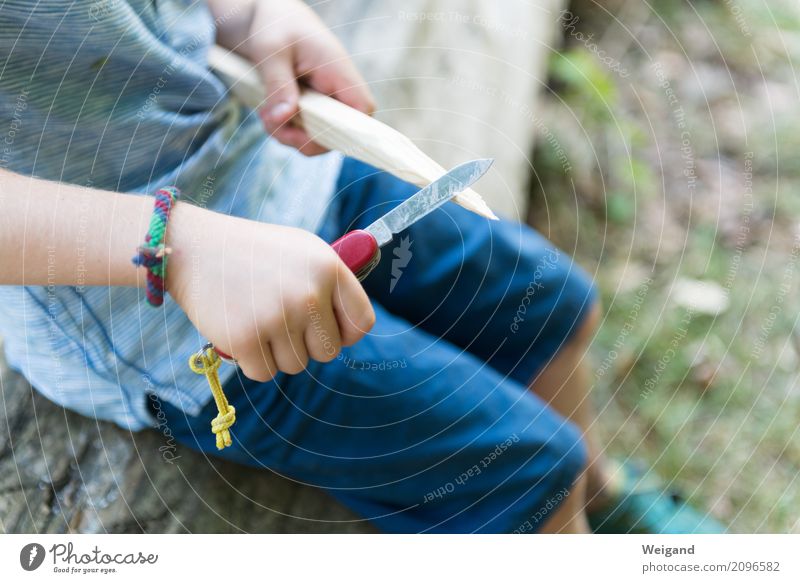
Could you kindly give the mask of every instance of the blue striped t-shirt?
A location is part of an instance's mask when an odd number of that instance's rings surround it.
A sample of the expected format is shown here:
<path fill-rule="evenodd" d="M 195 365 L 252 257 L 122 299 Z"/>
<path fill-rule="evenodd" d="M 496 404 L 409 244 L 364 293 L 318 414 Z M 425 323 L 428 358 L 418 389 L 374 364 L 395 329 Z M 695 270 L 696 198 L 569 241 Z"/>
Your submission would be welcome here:
<path fill-rule="evenodd" d="M 206 67 L 207 48 L 214 42 L 216 24 L 204 2 L 181 0 L 17 0 L 0 3 L 0 167 L 28 175 L 121 192 L 148 193 L 163 185 L 177 185 L 189 201 L 223 213 L 315 230 L 334 189 L 342 160 L 336 153 L 309 159 L 267 137 L 257 116 L 228 98 L 224 84 Z M 194 416 L 211 397 L 205 380 L 188 370 L 187 360 L 204 342 L 179 307 L 167 297 L 163 308 L 155 309 L 143 303 L 143 290 L 127 288 L 37 287 L 0 287 L 0 331 L 9 363 L 50 399 L 75 411 L 137 429 L 155 424 L 145 405 L 149 391 Z M 81 225 L 79 238 L 92 237 L 90 225 Z M 223 381 L 234 373 L 232 367 L 223 367 Z"/>

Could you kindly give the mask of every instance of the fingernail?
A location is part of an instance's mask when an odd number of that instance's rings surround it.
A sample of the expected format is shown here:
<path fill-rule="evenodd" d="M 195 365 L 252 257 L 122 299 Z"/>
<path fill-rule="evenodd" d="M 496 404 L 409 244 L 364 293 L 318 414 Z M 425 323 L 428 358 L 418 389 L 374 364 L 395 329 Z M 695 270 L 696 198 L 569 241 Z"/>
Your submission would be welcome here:
<path fill-rule="evenodd" d="M 276 120 L 280 120 L 285 118 L 291 113 L 292 109 L 291 105 L 287 102 L 279 102 L 270 109 L 268 114 L 271 119 Z"/>

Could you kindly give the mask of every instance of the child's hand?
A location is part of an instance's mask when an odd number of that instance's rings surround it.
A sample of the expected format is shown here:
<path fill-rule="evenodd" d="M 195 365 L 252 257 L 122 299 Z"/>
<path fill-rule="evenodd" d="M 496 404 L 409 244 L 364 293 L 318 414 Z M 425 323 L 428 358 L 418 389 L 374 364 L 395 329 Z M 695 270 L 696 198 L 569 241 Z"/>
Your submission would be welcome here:
<path fill-rule="evenodd" d="M 289 120 L 298 112 L 299 79 L 317 91 L 331 96 L 367 114 L 374 112 L 374 101 L 363 79 L 354 66 L 342 45 L 314 12 L 299 0 L 270 0 L 256 3 L 248 39 L 243 51 L 257 65 L 267 93 L 267 102 L 260 115 L 268 131 L 283 143 L 297 148 L 307 156 L 322 153 L 325 149 L 312 142 L 305 131 L 292 125 Z"/>
<path fill-rule="evenodd" d="M 355 343 L 372 327 L 375 316 L 366 294 L 356 278 L 327 244 L 311 233 L 298 229 L 265 224 L 215 213 L 180 202 L 174 209 L 169 226 L 167 245 L 173 249 L 167 264 L 167 291 L 182 308 L 203 336 L 237 360 L 246 376 L 259 381 L 270 380 L 279 370 L 293 375 L 303 370 L 309 358 L 326 363 L 337 356 L 341 348 Z"/>

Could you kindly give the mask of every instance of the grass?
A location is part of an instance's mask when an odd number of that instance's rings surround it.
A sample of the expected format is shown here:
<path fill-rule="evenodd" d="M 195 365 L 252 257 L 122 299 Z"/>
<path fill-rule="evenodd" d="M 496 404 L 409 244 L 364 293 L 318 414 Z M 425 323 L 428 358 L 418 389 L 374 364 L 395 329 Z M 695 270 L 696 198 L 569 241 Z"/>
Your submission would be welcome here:
<path fill-rule="evenodd" d="M 800 26 L 795 3 L 788 0 L 668 1 L 646 3 L 635 0 L 596 2 L 579 0 L 569 8 L 579 18 L 573 30 L 593 35 L 594 43 L 625 66 L 627 77 L 602 62 L 588 44 L 572 33 L 550 63 L 550 86 L 540 112 L 555 140 L 540 140 L 533 158 L 538 172 L 532 185 L 532 223 L 567 250 L 596 277 L 605 305 L 605 319 L 593 343 L 595 398 L 602 412 L 600 429 L 612 455 L 647 460 L 658 473 L 737 532 L 800 532 L 800 386 L 800 335 L 798 329 L 800 262 L 800 165 L 794 159 L 800 149 L 800 119 L 795 108 L 800 90 L 792 63 L 800 51 Z M 704 281 L 722 294 L 718 314 L 676 300 L 675 287 L 679 280 Z M 571 156 L 567 170 L 556 155 L 556 142 Z"/>

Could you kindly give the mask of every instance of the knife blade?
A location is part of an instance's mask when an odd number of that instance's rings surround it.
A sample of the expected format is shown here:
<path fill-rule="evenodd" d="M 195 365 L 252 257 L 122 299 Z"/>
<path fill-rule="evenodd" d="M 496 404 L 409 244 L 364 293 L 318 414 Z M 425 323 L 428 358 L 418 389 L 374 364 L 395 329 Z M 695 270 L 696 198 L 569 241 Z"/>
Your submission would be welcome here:
<path fill-rule="evenodd" d="M 455 167 L 438 179 L 416 193 L 364 229 L 351 231 L 335 241 L 332 246 L 343 261 L 360 280 L 364 279 L 380 261 L 380 247 L 392 240 L 393 235 L 402 231 L 434 210 L 440 207 L 458 193 L 468 188 L 487 172 L 493 163 L 493 159 L 477 159 Z M 236 365 L 236 360 L 209 343 L 204 346 L 201 353 L 212 347 L 223 361 Z"/>
<path fill-rule="evenodd" d="M 457 166 L 432 183 L 422 189 L 364 229 L 351 231 L 335 241 L 332 246 L 339 256 L 361 281 L 376 266 L 380 259 L 380 248 L 392 240 L 394 234 L 398 234 L 448 201 L 460 192 L 468 188 L 487 172 L 493 163 L 493 159 L 477 159 Z"/>

